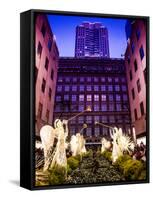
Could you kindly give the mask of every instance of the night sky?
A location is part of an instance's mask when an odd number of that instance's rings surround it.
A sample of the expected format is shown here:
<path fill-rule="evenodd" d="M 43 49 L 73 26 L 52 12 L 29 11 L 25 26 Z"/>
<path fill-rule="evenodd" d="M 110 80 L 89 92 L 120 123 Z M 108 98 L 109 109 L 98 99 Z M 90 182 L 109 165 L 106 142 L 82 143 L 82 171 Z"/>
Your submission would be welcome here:
<path fill-rule="evenodd" d="M 113 58 L 121 58 L 121 54 L 125 53 L 126 46 L 126 42 L 125 27 L 126 19 L 105 18 L 90 17 L 74 16 L 54 15 L 50 14 L 52 15 L 47 15 L 51 28 L 53 32 L 56 37 L 57 44 L 60 54 L 60 56 L 74 56 L 75 44 L 75 30 L 76 26 L 81 24 L 81 23 L 85 21 L 94 22 L 100 22 L 105 26 L 108 28 L 109 42 L 110 57 Z"/>

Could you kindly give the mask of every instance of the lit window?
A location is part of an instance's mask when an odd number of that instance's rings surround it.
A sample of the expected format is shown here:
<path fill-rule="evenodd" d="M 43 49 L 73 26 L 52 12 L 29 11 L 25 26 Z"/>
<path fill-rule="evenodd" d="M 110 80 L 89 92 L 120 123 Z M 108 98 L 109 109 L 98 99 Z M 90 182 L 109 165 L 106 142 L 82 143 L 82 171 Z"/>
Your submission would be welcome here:
<path fill-rule="evenodd" d="M 70 82 L 70 77 L 66 77 L 65 80 L 66 82 Z"/>
<path fill-rule="evenodd" d="M 87 101 L 92 101 L 92 96 L 91 95 L 87 95 Z"/>
<path fill-rule="evenodd" d="M 144 53 L 143 46 L 141 46 L 141 48 L 139 50 L 141 61 L 144 57 Z"/>
<path fill-rule="evenodd" d="M 62 91 L 62 85 L 58 85 L 60 86 L 57 86 L 57 91 L 60 92 Z"/>
<path fill-rule="evenodd" d="M 97 85 L 94 86 L 94 91 L 99 91 L 99 86 Z"/>
<path fill-rule="evenodd" d="M 87 85 L 87 91 L 91 91 L 92 90 L 91 85 Z"/>
<path fill-rule="evenodd" d="M 84 117 L 83 116 L 79 116 L 78 119 L 78 123 L 80 124 L 84 123 Z"/>
<path fill-rule="evenodd" d="M 73 82 L 77 82 L 77 78 L 75 77 L 73 77 Z"/>
<path fill-rule="evenodd" d="M 55 107 L 55 111 L 58 112 L 62 111 L 61 110 L 61 106 L 60 105 L 56 105 Z"/>
<path fill-rule="evenodd" d="M 115 123 L 115 117 L 113 116 L 109 116 L 109 122 L 111 123 Z"/>
<path fill-rule="evenodd" d="M 114 104 L 110 103 L 112 104 L 109 104 L 109 111 L 114 111 Z"/>
<path fill-rule="evenodd" d="M 120 91 L 120 86 L 119 85 L 115 85 L 115 91 Z"/>
<path fill-rule="evenodd" d="M 79 105 L 79 110 L 80 112 L 84 111 L 84 105 Z"/>
<path fill-rule="evenodd" d="M 99 101 L 99 95 L 94 95 L 94 101 Z"/>
<path fill-rule="evenodd" d="M 61 101 L 61 96 L 59 95 L 57 96 L 56 97 L 56 101 L 59 102 Z"/>
<path fill-rule="evenodd" d="M 103 126 L 103 131 L 102 132 L 103 136 L 107 136 L 108 134 L 108 128 L 104 127 Z"/>
<path fill-rule="evenodd" d="M 92 129 L 88 127 L 86 130 L 86 134 L 87 136 L 91 136 L 92 134 Z"/>
<path fill-rule="evenodd" d="M 102 123 L 107 123 L 108 121 L 107 120 L 107 116 L 102 116 Z"/>
<path fill-rule="evenodd" d="M 100 105 L 96 104 L 94 106 L 94 111 L 99 111 L 99 106 Z"/>
<path fill-rule="evenodd" d="M 80 77 L 80 82 L 84 82 L 85 81 L 84 77 Z"/>
<path fill-rule="evenodd" d="M 101 101 L 106 101 L 106 95 L 101 95 Z"/>
<path fill-rule="evenodd" d="M 123 116 L 117 115 L 116 118 L 118 123 L 122 123 L 123 121 Z"/>
<path fill-rule="evenodd" d="M 92 123 L 92 116 L 87 116 L 86 119 L 87 124 L 88 123 Z"/>
<path fill-rule="evenodd" d="M 76 95 L 72 95 L 72 100 L 74 103 L 77 99 L 77 96 Z"/>
<path fill-rule="evenodd" d="M 70 89 L 70 88 L 67 84 L 65 87 L 65 91 L 69 91 Z"/>
<path fill-rule="evenodd" d="M 63 82 L 63 77 L 58 77 L 58 82 Z"/>
<path fill-rule="evenodd" d="M 101 81 L 104 82 L 106 81 L 105 77 L 101 77 Z"/>
<path fill-rule="evenodd" d="M 126 81 L 127 80 L 123 77 L 122 76 L 121 80 L 124 84 Z"/>
<path fill-rule="evenodd" d="M 109 101 L 113 101 L 114 99 L 112 94 L 111 94 L 107 97 L 109 97 Z"/>
<path fill-rule="evenodd" d="M 98 77 L 94 77 L 94 82 L 98 82 Z"/>
<path fill-rule="evenodd" d="M 121 96 L 117 94 L 116 97 L 116 101 L 121 101 Z"/>
<path fill-rule="evenodd" d="M 113 91 L 113 86 L 112 85 L 108 85 L 108 91 Z"/>
<path fill-rule="evenodd" d="M 106 86 L 104 85 L 101 86 L 101 91 L 106 91 Z"/>
<path fill-rule="evenodd" d="M 84 87 L 85 89 L 84 85 L 80 85 L 80 91 L 84 91 Z"/>
<path fill-rule="evenodd" d="M 87 77 L 87 82 L 91 82 L 91 77 Z"/>
<path fill-rule="evenodd" d="M 128 97 L 125 93 L 123 96 L 123 101 L 127 101 L 128 99 Z"/>
<path fill-rule="evenodd" d="M 69 99 L 69 95 L 64 95 L 64 100 L 68 101 Z"/>
<path fill-rule="evenodd" d="M 72 86 L 72 91 L 77 91 L 77 86 L 75 85 Z"/>
<path fill-rule="evenodd" d="M 100 131 L 99 127 L 95 127 L 95 136 L 99 136 L 100 135 Z"/>
<path fill-rule="evenodd" d="M 108 82 L 112 82 L 112 78 L 110 77 L 108 77 Z"/>
<path fill-rule="evenodd" d="M 94 121 L 97 122 L 95 121 L 99 122 L 100 117 L 98 116 L 94 116 Z"/>
<path fill-rule="evenodd" d="M 119 78 L 116 77 L 115 80 L 115 82 L 119 82 Z"/>
<path fill-rule="evenodd" d="M 79 95 L 79 101 L 84 101 L 84 95 Z"/>
<path fill-rule="evenodd" d="M 121 111 L 122 109 L 121 108 L 121 104 L 116 104 L 116 109 L 117 111 Z"/>
<path fill-rule="evenodd" d="M 102 112 L 103 111 L 107 111 L 107 105 L 106 104 L 102 104 L 101 107 Z"/>
<path fill-rule="evenodd" d="M 71 127 L 70 130 L 70 134 L 72 135 L 76 134 L 76 132 L 75 127 Z"/>
<path fill-rule="evenodd" d="M 122 91 L 127 91 L 127 89 L 126 85 L 122 85 Z"/>

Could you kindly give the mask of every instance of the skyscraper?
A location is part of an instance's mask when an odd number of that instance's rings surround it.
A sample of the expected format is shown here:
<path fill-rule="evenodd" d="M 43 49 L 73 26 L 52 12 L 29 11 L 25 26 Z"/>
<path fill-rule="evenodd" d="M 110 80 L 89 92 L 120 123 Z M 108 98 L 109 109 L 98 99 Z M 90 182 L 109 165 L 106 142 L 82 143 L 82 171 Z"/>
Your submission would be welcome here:
<path fill-rule="evenodd" d="M 93 23 L 87 22 L 83 22 L 82 24 L 76 27 L 76 32 L 75 51 L 75 57 L 101 57 L 108 58 L 110 57 L 109 52 L 108 29 L 102 25 L 101 23 L 97 22 Z"/>

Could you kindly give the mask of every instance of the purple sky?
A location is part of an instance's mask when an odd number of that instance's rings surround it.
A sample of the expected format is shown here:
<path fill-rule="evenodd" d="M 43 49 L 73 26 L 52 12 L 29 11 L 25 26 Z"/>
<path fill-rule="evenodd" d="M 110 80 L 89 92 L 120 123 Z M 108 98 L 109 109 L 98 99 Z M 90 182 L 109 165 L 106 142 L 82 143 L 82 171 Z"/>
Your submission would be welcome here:
<path fill-rule="evenodd" d="M 56 37 L 57 44 L 60 54 L 60 56 L 74 56 L 75 42 L 75 27 L 85 21 L 94 22 L 100 22 L 105 26 L 108 28 L 109 39 L 110 57 L 115 58 L 121 58 L 121 54 L 125 53 L 126 46 L 126 42 L 125 27 L 126 19 L 109 18 L 91 17 L 74 16 L 54 15 L 51 14 L 47 16 L 52 30 L 54 34 Z"/>

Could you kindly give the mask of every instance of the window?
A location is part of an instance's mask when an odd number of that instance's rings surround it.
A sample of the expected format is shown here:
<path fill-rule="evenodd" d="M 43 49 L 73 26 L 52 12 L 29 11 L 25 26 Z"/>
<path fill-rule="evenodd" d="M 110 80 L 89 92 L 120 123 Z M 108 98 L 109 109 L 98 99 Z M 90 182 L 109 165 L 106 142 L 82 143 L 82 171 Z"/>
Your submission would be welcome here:
<path fill-rule="evenodd" d="M 130 77 L 130 79 L 131 81 L 133 77 L 132 76 L 132 71 L 131 69 L 129 73 Z"/>
<path fill-rule="evenodd" d="M 112 85 L 108 85 L 108 91 L 113 91 L 113 86 Z"/>
<path fill-rule="evenodd" d="M 101 101 L 106 101 L 106 95 L 101 95 Z"/>
<path fill-rule="evenodd" d="M 49 61 L 47 57 L 46 56 L 45 63 L 45 69 L 48 70 Z"/>
<path fill-rule="evenodd" d="M 128 111 L 129 109 L 129 107 L 127 103 L 123 103 L 122 105 L 123 107 L 123 111 Z"/>
<path fill-rule="evenodd" d="M 51 51 L 52 43 L 51 39 L 49 39 L 48 42 L 48 50 Z"/>
<path fill-rule="evenodd" d="M 103 136 L 107 136 L 108 132 L 108 128 L 104 127 L 103 128 Z"/>
<path fill-rule="evenodd" d="M 94 116 L 94 120 L 95 122 L 99 122 L 100 117 L 98 116 Z"/>
<path fill-rule="evenodd" d="M 132 92 L 132 97 L 134 101 L 135 98 L 135 92 L 133 87 Z"/>
<path fill-rule="evenodd" d="M 61 110 L 61 106 L 60 105 L 56 105 L 55 107 L 55 111 L 58 112 L 62 111 Z"/>
<path fill-rule="evenodd" d="M 141 46 L 141 49 L 140 47 L 139 52 L 141 60 L 144 58 L 144 53 L 143 46 Z"/>
<path fill-rule="evenodd" d="M 46 33 L 46 28 L 44 22 L 41 29 L 41 31 L 44 38 Z"/>
<path fill-rule="evenodd" d="M 123 116 L 119 115 L 118 114 L 116 118 L 118 123 L 122 123 L 123 121 Z"/>
<path fill-rule="evenodd" d="M 113 116 L 109 116 L 109 122 L 111 123 L 115 123 L 115 117 Z"/>
<path fill-rule="evenodd" d="M 40 42 L 38 43 L 37 52 L 38 56 L 41 57 L 42 51 L 42 46 Z"/>
<path fill-rule="evenodd" d="M 83 116 L 79 116 L 78 119 L 78 123 L 83 124 L 84 122 L 84 117 Z"/>
<path fill-rule="evenodd" d="M 101 81 L 104 82 L 106 81 L 105 77 L 101 77 Z"/>
<path fill-rule="evenodd" d="M 79 105 L 79 110 L 80 112 L 84 111 L 84 105 Z"/>
<path fill-rule="evenodd" d="M 49 89 L 49 94 L 48 92 L 49 98 L 51 100 L 52 91 L 50 87 Z"/>
<path fill-rule="evenodd" d="M 61 83 L 63 82 L 63 77 L 58 77 L 58 82 Z"/>
<path fill-rule="evenodd" d="M 100 135 L 100 131 L 99 127 L 95 127 L 95 136 L 99 136 Z"/>
<path fill-rule="evenodd" d="M 119 85 L 115 85 L 115 91 L 120 91 L 120 86 Z"/>
<path fill-rule="evenodd" d="M 58 85 L 57 87 L 57 91 L 60 92 L 62 91 L 62 85 Z"/>
<path fill-rule="evenodd" d="M 52 68 L 51 73 L 51 80 L 55 79 L 54 78 L 54 70 Z"/>
<path fill-rule="evenodd" d="M 48 123 L 49 120 L 49 110 L 47 108 L 46 115 L 46 119 Z"/>
<path fill-rule="evenodd" d="M 46 82 L 44 78 L 43 79 L 41 89 L 43 93 L 45 92 Z"/>
<path fill-rule="evenodd" d="M 61 102 L 61 96 L 59 95 L 56 96 L 56 101 L 59 102 Z"/>
<path fill-rule="evenodd" d="M 75 102 L 77 100 L 77 96 L 76 95 L 72 95 L 72 102 Z"/>
<path fill-rule="evenodd" d="M 109 101 L 113 101 L 114 99 L 112 94 L 110 94 L 109 96 L 108 94 L 109 100 Z"/>
<path fill-rule="evenodd" d="M 107 123 L 108 121 L 107 120 L 107 116 L 102 116 L 102 123 Z"/>
<path fill-rule="evenodd" d="M 116 101 L 121 101 L 121 95 L 117 94 L 116 97 Z"/>
<path fill-rule="evenodd" d="M 87 82 L 91 82 L 91 77 L 87 77 Z"/>
<path fill-rule="evenodd" d="M 75 77 L 74 76 L 72 80 L 74 81 L 72 82 L 77 82 L 77 78 Z"/>
<path fill-rule="evenodd" d="M 99 111 L 99 105 L 98 104 L 94 104 L 94 111 Z"/>
<path fill-rule="evenodd" d="M 67 101 L 69 100 L 69 95 L 64 95 L 64 100 Z"/>
<path fill-rule="evenodd" d="M 99 95 L 94 95 L 94 101 L 99 101 Z"/>
<path fill-rule="evenodd" d="M 86 130 L 86 134 L 87 136 L 91 136 L 92 134 L 92 129 L 88 127 Z"/>
<path fill-rule="evenodd" d="M 92 90 L 91 85 L 87 85 L 87 91 L 91 91 Z"/>
<path fill-rule="evenodd" d="M 130 64 L 130 55 L 128 55 L 127 58 L 128 64 Z"/>
<path fill-rule="evenodd" d="M 140 29 L 137 29 L 136 32 L 136 36 L 138 42 L 139 39 L 141 34 Z"/>
<path fill-rule="evenodd" d="M 80 77 L 80 82 L 84 82 L 85 81 L 84 77 Z"/>
<path fill-rule="evenodd" d="M 134 110 L 135 122 L 138 118 L 137 113 L 137 110 L 135 108 Z"/>
<path fill-rule="evenodd" d="M 138 68 L 136 58 L 134 62 L 134 66 L 135 72 L 136 72 Z"/>
<path fill-rule="evenodd" d="M 69 91 L 70 89 L 69 85 L 66 85 L 65 87 L 65 91 Z"/>
<path fill-rule="evenodd" d="M 126 78 L 122 77 L 121 80 L 124 84 L 126 82 Z"/>
<path fill-rule="evenodd" d="M 101 86 L 101 91 L 106 91 L 106 86 L 104 85 Z"/>
<path fill-rule="evenodd" d="M 115 82 L 119 82 L 119 78 L 117 76 L 115 79 Z"/>
<path fill-rule="evenodd" d="M 121 111 L 122 109 L 121 108 L 121 104 L 116 104 L 116 111 Z"/>
<path fill-rule="evenodd" d="M 65 80 L 65 82 L 70 82 L 70 77 L 66 77 Z"/>
<path fill-rule="evenodd" d="M 140 104 L 140 107 L 141 115 L 144 115 L 144 106 L 142 101 Z"/>
<path fill-rule="evenodd" d="M 79 95 L 79 101 L 84 101 L 84 95 Z"/>
<path fill-rule="evenodd" d="M 102 104 L 101 107 L 102 112 L 103 111 L 107 111 L 107 105 L 106 104 Z"/>
<path fill-rule="evenodd" d="M 123 96 L 123 101 L 127 101 L 128 99 L 128 97 L 125 93 Z"/>
<path fill-rule="evenodd" d="M 127 89 L 126 85 L 122 85 L 122 91 L 127 91 Z"/>
<path fill-rule="evenodd" d="M 39 102 L 38 108 L 38 112 L 37 117 L 40 118 L 41 118 L 42 114 L 43 107 L 42 103 Z"/>
<path fill-rule="evenodd" d="M 109 111 L 114 111 L 114 104 L 112 103 L 110 104 L 109 105 Z"/>
<path fill-rule="evenodd" d="M 110 77 L 108 77 L 108 82 L 112 82 L 112 78 Z"/>
<path fill-rule="evenodd" d="M 138 94 L 141 90 L 140 79 L 138 79 L 137 82 L 137 86 Z"/>
<path fill-rule="evenodd" d="M 72 91 L 77 91 L 77 86 L 75 85 L 72 86 Z"/>
<path fill-rule="evenodd" d="M 94 86 L 94 91 L 99 91 L 99 86 L 97 85 Z"/>
<path fill-rule="evenodd" d="M 86 119 L 87 124 L 88 123 L 92 123 L 92 116 L 87 116 Z"/>
<path fill-rule="evenodd" d="M 92 101 L 92 96 L 91 95 L 87 95 L 87 101 Z"/>
<path fill-rule="evenodd" d="M 76 132 L 75 127 L 71 127 L 70 132 L 71 135 L 74 135 Z"/>
<path fill-rule="evenodd" d="M 134 43 L 132 41 L 131 45 L 131 49 L 133 55 L 135 48 L 135 47 Z"/>
<path fill-rule="evenodd" d="M 94 82 L 98 82 L 98 77 L 94 77 Z"/>
<path fill-rule="evenodd" d="M 84 85 L 80 85 L 80 91 L 84 91 L 84 87 L 85 89 Z"/>

